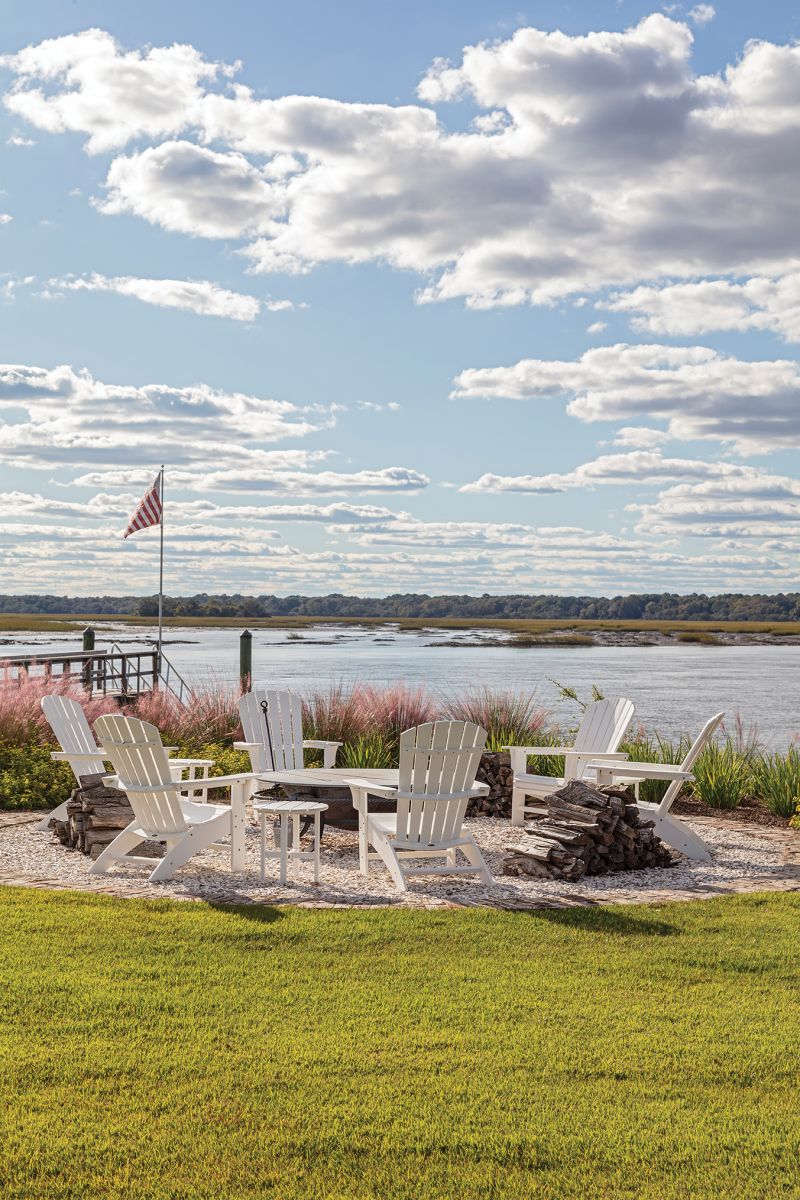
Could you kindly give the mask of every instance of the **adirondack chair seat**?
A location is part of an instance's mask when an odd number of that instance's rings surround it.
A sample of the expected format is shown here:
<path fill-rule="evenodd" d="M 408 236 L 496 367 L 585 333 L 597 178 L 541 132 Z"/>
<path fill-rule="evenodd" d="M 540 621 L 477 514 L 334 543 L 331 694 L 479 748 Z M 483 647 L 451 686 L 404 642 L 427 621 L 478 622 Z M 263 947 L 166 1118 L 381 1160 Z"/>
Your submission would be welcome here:
<path fill-rule="evenodd" d="M 381 858 L 399 891 L 407 891 L 407 877 L 412 874 L 455 875 L 477 875 L 484 884 L 491 885 L 493 878 L 478 846 L 463 823 L 469 798 L 488 795 L 488 785 L 474 782 L 487 732 L 471 722 L 437 721 L 406 730 L 400 739 L 398 787 L 390 787 L 355 777 L 348 780 L 354 806 L 359 814 L 359 859 L 361 874 L 368 875 L 370 859 Z M 370 812 L 370 796 L 396 800 L 397 812 Z M 430 866 L 430 859 L 445 859 L 443 866 Z M 458 851 L 468 860 L 466 865 L 457 864 Z"/>
<path fill-rule="evenodd" d="M 684 853 L 688 858 L 706 861 L 711 861 L 711 852 L 705 842 L 679 818 L 672 815 L 670 811 L 684 784 L 693 780 L 692 768 L 703 749 L 708 744 L 724 717 L 724 712 L 719 712 L 709 720 L 691 746 L 682 763 L 678 765 L 629 761 L 615 770 L 620 782 L 631 782 L 635 779 L 667 782 L 668 786 L 660 802 L 637 801 L 640 814 L 654 821 L 654 832 L 663 841 Z M 613 766 L 598 762 L 590 765 L 597 769 L 597 778 L 599 783 L 609 782 L 614 772 Z"/>
<path fill-rule="evenodd" d="M 526 805 L 526 798 L 530 796 L 540 801 L 572 780 L 584 778 L 591 757 L 620 762 L 628 757 L 617 749 L 633 718 L 634 706 L 630 700 L 621 697 L 598 700 L 587 705 L 573 746 L 507 746 L 503 748 L 509 752 L 513 775 L 511 820 L 514 826 L 523 826 L 527 814 L 542 814 L 542 804 Z M 535 775 L 526 771 L 528 756 L 563 756 L 565 760 L 565 773 L 563 777 Z"/>
<path fill-rule="evenodd" d="M 241 798 L 237 804 L 233 804 L 233 788 L 242 786 L 249 776 L 238 775 L 193 781 L 193 786 L 204 791 L 217 786 L 231 786 L 232 804 L 199 803 L 182 794 L 182 783 L 172 779 L 171 765 L 157 729 L 151 724 L 122 715 L 100 717 L 94 726 L 102 743 L 102 755 L 113 764 L 120 789 L 125 791 L 134 813 L 134 819 L 104 850 L 90 868 L 90 874 L 102 874 L 115 862 L 134 861 L 153 867 L 153 859 L 145 860 L 132 853 L 144 840 L 166 844 L 165 854 L 148 877 L 151 883 L 168 879 L 195 854 L 227 836 L 232 838 L 231 865 L 239 858 L 234 833 L 243 817 Z"/>

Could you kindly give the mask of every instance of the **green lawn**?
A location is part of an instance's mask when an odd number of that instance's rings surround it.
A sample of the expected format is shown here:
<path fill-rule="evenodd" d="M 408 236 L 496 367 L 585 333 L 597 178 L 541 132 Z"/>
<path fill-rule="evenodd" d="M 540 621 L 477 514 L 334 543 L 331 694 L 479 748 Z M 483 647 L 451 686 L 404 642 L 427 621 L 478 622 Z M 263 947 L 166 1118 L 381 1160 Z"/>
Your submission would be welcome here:
<path fill-rule="evenodd" d="M 2 1009 L 0 1190 L 3 1200 L 169 1197 L 179 1200 L 414 1198 L 599 1200 L 737 1200 L 800 1196 L 798 947 L 800 943 L 800 896 L 744 897 L 673 906 L 517 914 L 482 911 L 297 911 L 263 908 L 230 909 L 0 889 L 0 1005 Z"/>

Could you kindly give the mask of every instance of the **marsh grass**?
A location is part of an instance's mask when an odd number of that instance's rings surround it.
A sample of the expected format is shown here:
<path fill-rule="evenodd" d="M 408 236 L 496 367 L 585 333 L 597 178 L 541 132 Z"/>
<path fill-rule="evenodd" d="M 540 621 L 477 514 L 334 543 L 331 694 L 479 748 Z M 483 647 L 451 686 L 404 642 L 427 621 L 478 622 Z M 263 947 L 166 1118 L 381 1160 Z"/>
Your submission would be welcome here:
<path fill-rule="evenodd" d="M 755 760 L 752 765 L 752 782 L 754 794 L 759 797 L 770 811 L 780 817 L 790 817 L 800 810 L 800 752 L 796 746 L 790 748 L 785 757 L 778 754 L 766 754 Z"/>

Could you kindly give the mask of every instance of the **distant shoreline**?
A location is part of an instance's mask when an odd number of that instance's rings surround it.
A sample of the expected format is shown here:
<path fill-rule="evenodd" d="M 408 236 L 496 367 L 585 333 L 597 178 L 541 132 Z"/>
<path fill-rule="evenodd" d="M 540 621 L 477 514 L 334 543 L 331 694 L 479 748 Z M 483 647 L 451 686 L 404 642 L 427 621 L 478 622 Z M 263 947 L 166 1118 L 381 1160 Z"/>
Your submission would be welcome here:
<path fill-rule="evenodd" d="M 800 622 L 684 621 L 634 620 L 551 620 L 441 618 L 311 617 L 278 616 L 267 618 L 170 617 L 163 622 L 166 630 L 238 629 L 300 631 L 323 627 L 356 627 L 413 632 L 440 630 L 464 631 L 465 636 L 446 643 L 432 643 L 430 648 L 512 646 L 522 649 L 610 646 L 641 646 L 698 645 L 723 647 L 733 645 L 800 645 Z M 132 630 L 153 631 L 158 624 L 153 618 L 90 614 L 0 614 L 0 648 L 5 635 L 43 634 L 76 635 L 89 624 L 102 636 L 106 630 L 125 626 Z M 496 631 L 507 635 L 503 638 L 468 638 L 470 631 Z M 310 644 L 305 637 L 296 644 Z"/>

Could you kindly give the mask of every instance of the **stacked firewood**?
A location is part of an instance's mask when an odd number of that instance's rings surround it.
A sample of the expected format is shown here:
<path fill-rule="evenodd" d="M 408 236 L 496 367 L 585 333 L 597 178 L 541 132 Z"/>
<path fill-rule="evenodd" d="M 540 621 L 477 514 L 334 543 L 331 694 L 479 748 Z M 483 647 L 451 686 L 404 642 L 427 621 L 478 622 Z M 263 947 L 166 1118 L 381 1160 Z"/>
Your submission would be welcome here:
<path fill-rule="evenodd" d="M 72 791 L 67 807 L 67 816 L 65 821 L 53 819 L 49 824 L 63 845 L 80 850 L 94 859 L 133 819 L 133 812 L 125 792 L 115 788 L 106 787 L 103 782 L 103 774 L 81 776 L 81 784 Z"/>
<path fill-rule="evenodd" d="M 513 780 L 513 774 L 510 763 L 510 755 L 506 752 L 485 752 L 482 756 L 476 776 L 476 782 L 488 784 L 490 789 L 488 796 L 478 798 L 469 802 L 466 812 L 466 817 L 483 817 L 510 818 Z"/>
<path fill-rule="evenodd" d="M 545 818 L 528 824 L 522 844 L 507 847 L 508 854 L 503 869 L 505 875 L 576 881 L 584 876 L 670 866 L 674 862 L 672 853 L 654 832 L 654 821 L 642 819 L 629 791 L 619 787 L 599 788 L 581 781 L 572 781 L 546 799 L 547 814 Z"/>

